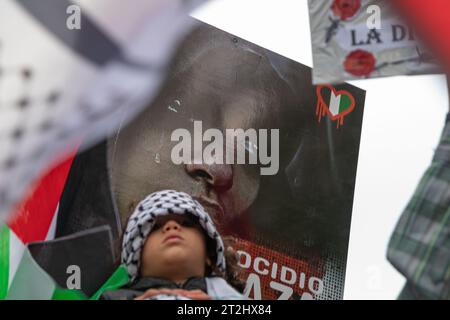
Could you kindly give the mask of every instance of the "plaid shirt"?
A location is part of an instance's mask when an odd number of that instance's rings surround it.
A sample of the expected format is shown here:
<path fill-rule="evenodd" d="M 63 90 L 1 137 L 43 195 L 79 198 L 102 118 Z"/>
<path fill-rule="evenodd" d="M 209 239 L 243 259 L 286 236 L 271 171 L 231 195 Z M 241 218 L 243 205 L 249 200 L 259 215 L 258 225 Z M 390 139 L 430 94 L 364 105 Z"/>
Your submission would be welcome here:
<path fill-rule="evenodd" d="M 447 118 L 442 137 L 433 159 L 432 163 L 423 176 L 412 198 L 403 213 L 390 240 L 387 257 L 397 270 L 405 276 L 409 285 L 422 297 L 433 299 L 450 299 L 450 113 Z"/>

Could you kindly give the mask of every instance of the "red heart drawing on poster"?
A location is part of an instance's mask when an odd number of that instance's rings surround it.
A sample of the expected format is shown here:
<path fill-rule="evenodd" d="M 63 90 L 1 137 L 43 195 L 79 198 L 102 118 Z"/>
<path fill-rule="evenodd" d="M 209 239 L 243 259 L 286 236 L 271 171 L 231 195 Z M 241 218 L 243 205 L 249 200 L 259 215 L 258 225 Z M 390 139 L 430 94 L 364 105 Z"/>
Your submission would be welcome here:
<path fill-rule="evenodd" d="M 355 109 L 356 103 L 354 98 L 351 93 L 345 90 L 336 90 L 333 86 L 329 85 L 322 85 L 317 87 L 316 91 L 318 99 L 316 110 L 316 114 L 318 117 L 318 122 L 320 123 L 322 118 L 327 114 L 329 118 L 333 121 L 337 121 L 337 125 L 338 129 L 343 124 L 345 116 L 349 114 Z"/>

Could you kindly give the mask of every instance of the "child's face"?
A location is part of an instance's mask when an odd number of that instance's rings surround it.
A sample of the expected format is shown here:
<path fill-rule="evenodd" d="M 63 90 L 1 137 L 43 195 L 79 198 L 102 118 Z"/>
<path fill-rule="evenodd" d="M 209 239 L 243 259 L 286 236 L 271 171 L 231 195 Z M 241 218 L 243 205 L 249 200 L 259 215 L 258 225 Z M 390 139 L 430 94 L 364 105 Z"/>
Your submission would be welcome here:
<path fill-rule="evenodd" d="M 205 236 L 201 227 L 197 221 L 192 217 L 188 215 L 181 215 L 174 214 L 158 217 L 152 230 L 147 238 L 142 251 L 140 273 L 141 277 L 159 277 L 168 279 L 177 282 L 181 282 L 190 277 L 196 276 L 200 277 L 205 275 L 205 265 L 207 261 L 206 244 Z"/>

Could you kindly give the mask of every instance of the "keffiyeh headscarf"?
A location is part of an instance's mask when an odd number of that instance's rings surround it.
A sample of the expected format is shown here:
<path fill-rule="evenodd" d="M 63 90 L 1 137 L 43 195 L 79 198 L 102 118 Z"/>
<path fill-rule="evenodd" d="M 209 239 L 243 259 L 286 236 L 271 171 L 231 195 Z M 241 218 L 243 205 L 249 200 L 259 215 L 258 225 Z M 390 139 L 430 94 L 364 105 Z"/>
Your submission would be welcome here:
<path fill-rule="evenodd" d="M 216 266 L 220 271 L 225 272 L 226 266 L 224 252 L 224 244 L 212 220 L 201 204 L 186 193 L 172 190 L 163 190 L 149 195 L 139 203 L 129 219 L 123 239 L 121 261 L 126 267 L 132 282 L 137 278 L 141 261 L 141 252 L 146 239 L 154 227 L 156 217 L 171 214 L 191 214 L 198 218 L 198 222 L 204 230 L 207 236 L 215 242 L 216 246 Z"/>

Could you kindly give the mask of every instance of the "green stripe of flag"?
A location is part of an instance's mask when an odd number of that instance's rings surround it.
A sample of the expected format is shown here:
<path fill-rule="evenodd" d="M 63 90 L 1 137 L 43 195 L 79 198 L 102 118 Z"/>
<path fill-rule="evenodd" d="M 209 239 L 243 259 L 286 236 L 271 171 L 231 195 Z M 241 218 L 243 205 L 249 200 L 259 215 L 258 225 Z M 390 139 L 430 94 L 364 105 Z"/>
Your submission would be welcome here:
<path fill-rule="evenodd" d="M 91 300 L 98 300 L 101 295 L 106 291 L 111 290 L 116 290 L 127 284 L 130 280 L 126 269 L 124 265 L 121 265 L 113 274 L 103 285 L 90 299 Z"/>
<path fill-rule="evenodd" d="M 81 291 L 77 290 L 64 289 L 57 287 L 56 287 L 51 299 L 54 300 L 87 300 L 87 298 Z"/>
<path fill-rule="evenodd" d="M 339 113 L 343 112 L 344 111 L 351 105 L 351 101 L 349 96 L 345 94 L 344 93 L 341 97 L 339 109 Z"/>
<path fill-rule="evenodd" d="M 332 115 L 335 116 L 343 112 L 348 109 L 351 105 L 352 102 L 350 98 L 347 94 L 336 95 L 332 92 L 331 91 L 330 96 L 329 109 Z"/>
<path fill-rule="evenodd" d="M 5 299 L 8 289 L 9 273 L 9 242 L 10 232 L 8 226 L 4 224 L 2 226 L 0 223 L 0 300 Z"/>

